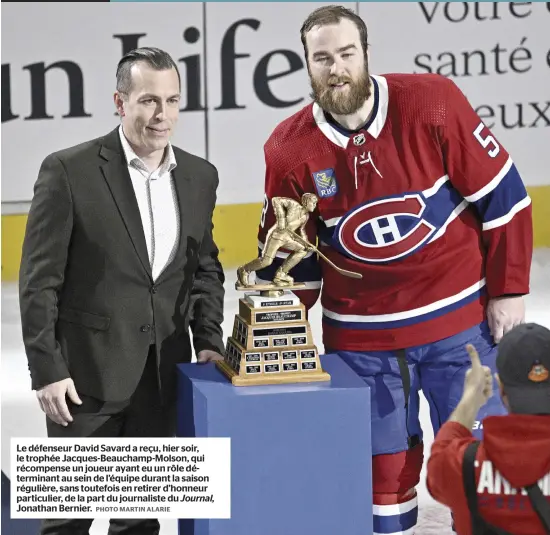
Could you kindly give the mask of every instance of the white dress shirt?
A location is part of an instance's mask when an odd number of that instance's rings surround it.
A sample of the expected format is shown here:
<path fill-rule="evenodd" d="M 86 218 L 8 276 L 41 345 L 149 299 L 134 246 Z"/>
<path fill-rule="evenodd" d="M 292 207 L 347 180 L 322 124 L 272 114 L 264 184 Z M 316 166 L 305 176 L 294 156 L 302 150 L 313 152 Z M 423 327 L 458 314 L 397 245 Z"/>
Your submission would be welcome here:
<path fill-rule="evenodd" d="M 166 154 L 158 168 L 151 173 L 145 164 L 135 153 L 126 139 L 121 125 L 119 129 L 120 137 L 128 164 L 128 168 L 140 212 L 153 277 L 154 281 L 173 260 L 179 245 L 180 221 L 177 198 L 172 171 L 177 165 L 172 146 L 168 144 Z"/>

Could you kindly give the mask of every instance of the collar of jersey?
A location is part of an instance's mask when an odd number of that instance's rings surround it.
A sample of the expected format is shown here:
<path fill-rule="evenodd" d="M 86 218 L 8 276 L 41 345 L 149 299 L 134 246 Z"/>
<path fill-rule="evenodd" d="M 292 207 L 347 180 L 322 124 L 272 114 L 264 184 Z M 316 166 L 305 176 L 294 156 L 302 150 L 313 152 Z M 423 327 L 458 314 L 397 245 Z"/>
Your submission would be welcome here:
<path fill-rule="evenodd" d="M 377 138 L 385 125 L 388 107 L 388 88 L 386 79 L 382 76 L 376 75 L 370 75 L 373 82 L 375 94 L 372 118 L 361 129 L 365 129 L 372 137 Z M 325 136 L 332 142 L 342 148 L 346 148 L 352 133 L 342 128 L 335 127 L 327 118 L 322 108 L 315 102 L 312 109 L 314 119 L 318 127 Z"/>

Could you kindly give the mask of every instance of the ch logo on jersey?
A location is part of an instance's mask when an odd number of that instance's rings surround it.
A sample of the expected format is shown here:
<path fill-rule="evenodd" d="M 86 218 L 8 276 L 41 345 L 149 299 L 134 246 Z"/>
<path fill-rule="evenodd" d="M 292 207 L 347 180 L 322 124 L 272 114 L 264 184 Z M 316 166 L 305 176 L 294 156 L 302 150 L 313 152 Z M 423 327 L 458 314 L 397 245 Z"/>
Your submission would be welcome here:
<path fill-rule="evenodd" d="M 424 197 L 417 192 L 396 197 L 383 198 L 367 203 L 355 208 L 343 217 L 339 222 L 333 236 L 336 245 L 344 254 L 361 261 L 372 263 L 382 263 L 403 258 L 419 250 L 434 234 L 440 225 L 435 222 L 431 223 L 425 216 L 430 212 Z"/>
<path fill-rule="evenodd" d="M 330 168 L 331 169 L 327 169 L 313 173 L 313 177 L 315 184 L 319 197 L 326 198 L 334 196 L 338 191 L 338 186 L 336 181 L 336 177 L 334 173 L 334 169 Z"/>

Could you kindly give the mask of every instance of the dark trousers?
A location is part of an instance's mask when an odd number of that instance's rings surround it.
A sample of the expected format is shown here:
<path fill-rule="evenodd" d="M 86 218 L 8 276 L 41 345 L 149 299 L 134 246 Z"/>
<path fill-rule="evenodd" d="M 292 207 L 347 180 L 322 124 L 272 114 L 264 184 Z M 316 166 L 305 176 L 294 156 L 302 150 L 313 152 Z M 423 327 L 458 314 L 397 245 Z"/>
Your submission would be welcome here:
<path fill-rule="evenodd" d="M 80 395 L 82 405 L 76 405 L 67 400 L 68 405 L 74 421 L 66 427 L 56 424 L 47 417 L 47 427 L 48 437 L 170 437 L 175 435 L 175 394 L 166 397 L 169 401 L 162 401 L 157 379 L 155 348 L 151 345 L 146 364 L 139 384 L 131 398 L 122 402 L 106 402 L 90 397 Z M 157 519 L 111 519 L 108 535 L 158 535 L 161 527 Z M 42 521 L 40 535 L 88 535 L 93 519 L 51 519 Z"/>

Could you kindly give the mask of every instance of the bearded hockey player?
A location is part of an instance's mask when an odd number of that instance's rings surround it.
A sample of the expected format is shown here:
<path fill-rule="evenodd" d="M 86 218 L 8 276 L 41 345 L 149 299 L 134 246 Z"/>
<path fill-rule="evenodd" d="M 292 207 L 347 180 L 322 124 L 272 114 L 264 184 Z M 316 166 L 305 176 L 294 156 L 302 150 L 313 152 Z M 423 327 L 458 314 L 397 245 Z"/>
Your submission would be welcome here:
<path fill-rule="evenodd" d="M 433 74 L 371 74 L 368 69 L 367 30 L 362 18 L 342 7 L 330 6 L 313 11 L 300 30 L 312 88 L 313 102 L 277 126 L 265 145 L 266 174 L 264 206 L 259 231 L 260 250 L 275 220 L 272 198 L 285 197 L 299 201 L 305 193 L 315 193 L 320 201 L 306 224 L 305 233 L 336 266 L 363 274 L 360 281 L 342 276 L 310 251 L 288 274 L 297 282 L 306 282 L 306 289 L 295 292 L 308 308 L 321 296 L 324 351 L 339 354 L 369 385 L 372 395 L 374 533 L 413 534 L 417 519 L 416 490 L 423 462 L 423 434 L 419 421 L 419 393 L 421 389 L 429 403 L 434 434 L 449 417 L 461 398 L 465 374 L 470 364 L 466 344 L 474 344 L 483 364 L 495 369 L 496 345 L 504 333 L 525 320 L 523 295 L 528 294 L 532 247 L 531 202 L 511 156 L 483 123 L 453 80 Z M 284 247 L 270 265 L 256 272 L 256 281 L 270 281 L 285 259 Z M 506 413 L 496 393 L 478 415 L 474 435 L 484 415 Z"/>

